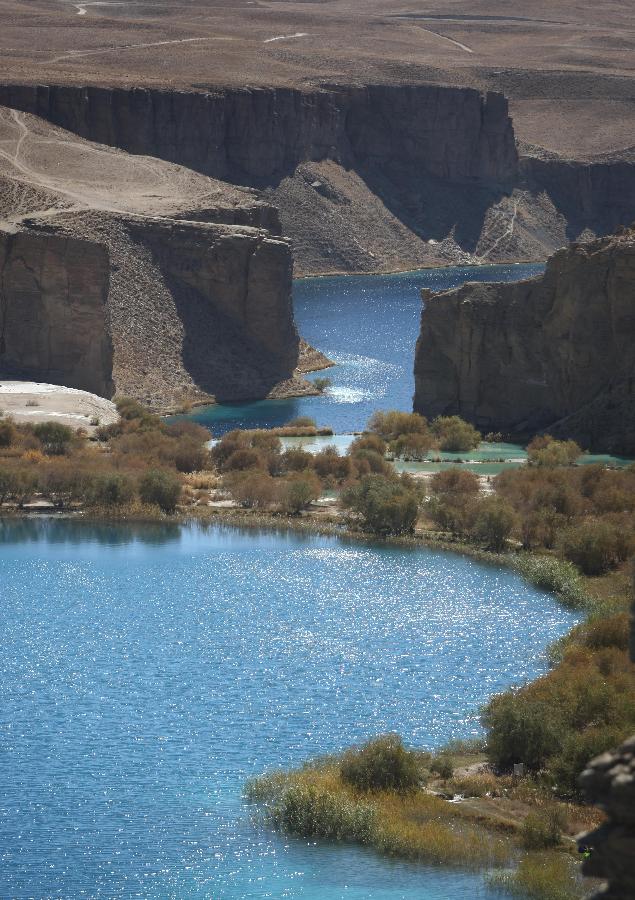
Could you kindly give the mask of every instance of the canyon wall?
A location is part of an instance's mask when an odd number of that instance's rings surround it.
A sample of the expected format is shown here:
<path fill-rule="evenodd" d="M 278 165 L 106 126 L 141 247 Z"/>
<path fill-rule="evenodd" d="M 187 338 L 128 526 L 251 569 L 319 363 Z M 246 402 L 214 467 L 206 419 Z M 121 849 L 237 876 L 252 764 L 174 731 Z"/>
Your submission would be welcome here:
<path fill-rule="evenodd" d="M 0 377 L 38 380 L 81 388 L 108 397 L 115 393 L 132 396 L 159 410 L 190 401 L 261 399 L 292 378 L 297 364 L 299 339 L 294 325 L 291 294 L 291 258 L 289 244 L 261 229 L 172 220 L 168 218 L 107 215 L 93 211 L 60 211 L 52 224 L 25 225 L 14 233 L 0 233 Z"/>
<path fill-rule="evenodd" d="M 296 274 L 406 269 L 421 266 L 542 259 L 570 240 L 607 233 L 635 217 L 635 163 L 625 157 L 588 162 L 565 159 L 525 146 L 519 159 L 506 98 L 498 93 L 435 85 L 328 85 L 319 89 L 257 88 L 175 91 L 157 89 L 0 84 L 0 104 L 37 115 L 90 140 L 176 163 L 221 180 L 231 190 L 248 187 L 280 214 L 282 232 L 293 240 Z M 261 209 L 259 221 L 244 212 L 223 212 L 222 203 L 211 210 L 208 218 L 229 224 L 249 224 L 280 232 L 275 213 Z"/>
<path fill-rule="evenodd" d="M 407 166 L 440 178 L 509 181 L 517 174 L 517 155 L 505 97 L 492 92 L 484 96 L 474 89 L 431 86 L 397 86 L 335 87 L 309 92 L 279 88 L 259 88 L 209 92 L 168 91 L 139 88 L 128 90 L 96 87 L 0 85 L 0 104 L 34 114 L 90 140 L 120 148 L 135 154 L 146 154 L 175 162 L 219 179 L 247 184 L 277 181 L 307 160 L 333 159 L 347 166 L 381 163 L 390 166 Z"/>
<path fill-rule="evenodd" d="M 107 397 L 113 394 L 113 348 L 108 326 L 109 260 L 106 247 L 70 236 L 45 235 L 27 232 L 12 234 L 0 233 L 0 377 L 57 383 L 86 390 Z"/>
<path fill-rule="evenodd" d="M 521 439 L 540 431 L 578 440 L 584 448 L 635 454 L 635 230 L 624 230 L 621 234 L 583 244 L 574 244 L 550 257 L 544 276 L 512 284 L 467 284 L 458 289 L 438 294 L 426 291 L 415 361 L 415 410 L 427 416 L 459 414 L 484 431 L 499 431 Z"/>

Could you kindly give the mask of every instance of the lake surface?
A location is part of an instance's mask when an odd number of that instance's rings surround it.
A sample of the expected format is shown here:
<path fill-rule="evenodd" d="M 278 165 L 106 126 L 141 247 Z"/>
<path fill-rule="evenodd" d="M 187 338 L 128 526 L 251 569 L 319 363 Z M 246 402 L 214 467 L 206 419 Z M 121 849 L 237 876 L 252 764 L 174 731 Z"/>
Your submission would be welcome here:
<path fill-rule="evenodd" d="M 336 363 L 335 367 L 308 377 L 330 377 L 334 383 L 324 396 L 206 407 L 195 411 L 190 417 L 207 426 L 216 437 L 233 428 L 276 427 L 299 415 L 310 415 L 319 425 L 332 427 L 338 433 L 362 430 L 375 409 L 389 408 L 412 411 L 414 352 L 419 330 L 422 287 L 439 291 L 459 286 L 467 281 L 514 281 L 540 274 L 545 269 L 542 263 L 432 269 L 389 275 L 359 276 L 334 276 L 296 280 L 294 284 L 294 309 L 298 330 L 302 336 Z"/>
<path fill-rule="evenodd" d="M 493 693 L 545 670 L 544 647 L 571 627 L 576 617 L 510 572 L 442 552 L 348 542 L 335 538 L 178 526 L 94 526 L 68 520 L 0 521 L 3 622 L 0 655 L 0 898 L 175 898 L 305 898 L 309 900 L 494 900 L 479 876 L 386 860 L 358 848 L 308 844 L 278 836 L 254 825 L 240 795 L 245 778 L 273 767 L 292 765 L 387 730 L 398 730 L 407 742 L 423 747 L 478 733 L 477 709 Z"/>

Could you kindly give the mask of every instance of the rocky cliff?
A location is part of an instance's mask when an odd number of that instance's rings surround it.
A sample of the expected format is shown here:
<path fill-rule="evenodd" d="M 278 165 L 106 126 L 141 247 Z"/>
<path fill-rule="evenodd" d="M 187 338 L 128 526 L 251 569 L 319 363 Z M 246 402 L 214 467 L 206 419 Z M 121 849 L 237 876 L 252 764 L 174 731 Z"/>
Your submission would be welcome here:
<path fill-rule="evenodd" d="M 46 381 L 84 389 L 108 398 L 113 392 L 113 348 L 108 326 L 109 262 L 107 249 L 101 245 L 69 236 L 44 235 L 26 232 L 14 234 L 0 232 L 0 370 L 4 378 Z"/>
<path fill-rule="evenodd" d="M 90 140 L 175 162 L 219 179 L 241 183 L 278 181 L 304 161 L 330 159 L 352 167 L 378 163 L 392 167 L 410 167 L 433 176 L 454 180 L 468 178 L 499 182 L 514 179 L 517 169 L 517 155 L 506 101 L 500 94 L 431 85 L 399 86 L 334 87 L 305 92 L 294 89 L 266 88 L 208 92 L 165 91 L 141 88 L 128 90 L 93 87 L 0 85 L 0 105 L 32 113 Z"/>
<path fill-rule="evenodd" d="M 620 234 L 587 243 L 574 244 L 550 257 L 544 276 L 513 284 L 467 284 L 458 289 L 438 294 L 424 291 L 420 336 L 416 348 L 414 409 L 425 415 L 459 414 L 485 431 L 500 431 L 522 439 L 540 431 L 577 439 L 585 448 L 635 454 L 635 230 L 624 230 Z"/>
<path fill-rule="evenodd" d="M 288 241 L 279 237 L 280 225 L 275 209 L 254 197 L 253 192 L 236 189 L 170 163 L 127 153 L 87 141 L 31 115 L 0 107 L 0 377 L 33 379 L 82 388 L 108 397 L 115 393 L 131 395 L 160 410 L 198 399 L 238 400 L 311 392 L 309 384 L 293 377 L 300 353 L 291 300 L 291 253 Z"/>
<path fill-rule="evenodd" d="M 133 396 L 160 410 L 190 401 L 262 398 L 292 377 L 298 361 L 298 336 L 294 326 L 291 295 L 291 257 L 288 243 L 261 229 L 165 219 L 69 212 L 56 216 L 54 225 L 23 226 L 17 233 L 0 233 L 0 310 L 1 316 L 0 377 L 32 379 L 86 389 L 109 398 L 114 393 Z"/>

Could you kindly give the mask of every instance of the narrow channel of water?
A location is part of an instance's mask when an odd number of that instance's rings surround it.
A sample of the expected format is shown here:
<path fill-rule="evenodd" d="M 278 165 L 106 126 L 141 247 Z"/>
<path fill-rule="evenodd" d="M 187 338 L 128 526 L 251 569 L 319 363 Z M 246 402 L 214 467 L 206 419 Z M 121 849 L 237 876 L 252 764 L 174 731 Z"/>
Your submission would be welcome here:
<path fill-rule="evenodd" d="M 246 777 L 272 767 L 293 765 L 389 729 L 399 731 L 409 743 L 431 748 L 452 737 L 468 737 L 478 731 L 477 709 L 492 693 L 541 673 L 545 667 L 544 647 L 571 627 L 575 617 L 511 572 L 438 551 L 352 543 L 340 539 L 190 526 L 92 526 L 71 520 L 30 520 L 0 522 L 3 621 L 0 649 L 0 894 L 4 898 L 175 898 L 305 898 L 309 900 L 494 900 L 478 875 L 389 861 L 359 849 L 288 840 L 253 825 L 240 793 Z"/>
<path fill-rule="evenodd" d="M 362 430 L 373 412 L 382 408 L 412 410 L 414 353 L 421 313 L 421 289 L 445 290 L 469 281 L 514 281 L 540 274 L 544 269 L 542 263 L 432 269 L 389 275 L 307 278 L 294 282 L 294 306 L 297 325 L 301 335 L 338 364 L 334 367 L 316 375 L 328 375 L 334 384 L 324 396 L 206 407 L 195 411 L 190 417 L 208 427 L 216 437 L 233 428 L 266 427 L 279 426 L 299 415 L 310 415 L 320 425 L 332 427 L 336 433 Z"/>

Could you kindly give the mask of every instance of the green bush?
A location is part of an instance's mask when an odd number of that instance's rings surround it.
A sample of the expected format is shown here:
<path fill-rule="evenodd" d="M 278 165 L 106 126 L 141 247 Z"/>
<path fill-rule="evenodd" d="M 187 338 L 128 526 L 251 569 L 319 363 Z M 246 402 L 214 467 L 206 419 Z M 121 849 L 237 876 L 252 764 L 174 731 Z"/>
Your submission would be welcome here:
<path fill-rule="evenodd" d="M 73 438 L 73 432 L 71 428 L 60 423 L 52 422 L 42 422 L 34 426 L 33 431 L 35 435 L 41 443 L 46 453 L 53 455 L 61 455 L 65 453 Z"/>
<path fill-rule="evenodd" d="M 479 502 L 476 508 L 476 516 L 472 531 L 473 537 L 478 541 L 486 545 L 487 549 L 497 552 L 501 551 L 506 547 L 507 541 L 516 523 L 516 516 L 512 507 L 505 500 L 495 497 L 486 497 Z"/>
<path fill-rule="evenodd" d="M 579 571 L 572 563 L 549 556 L 536 556 L 528 554 L 519 554 L 511 559 L 512 566 L 521 576 L 537 587 L 555 593 L 564 604 L 573 608 L 580 609 L 590 606 L 591 602 L 583 587 Z"/>
<path fill-rule="evenodd" d="M 559 441 L 554 439 L 549 435 L 539 435 L 534 438 L 527 447 L 528 461 L 531 466 L 550 467 L 569 466 L 576 462 L 582 453 L 581 447 L 573 441 Z"/>
<path fill-rule="evenodd" d="M 320 838 L 338 841 L 355 841 L 368 844 L 372 839 L 374 833 L 376 813 L 373 807 L 325 789 L 299 783 L 291 786 L 284 790 L 280 798 L 267 809 L 267 814 L 273 826 L 290 834 L 306 838 Z"/>
<path fill-rule="evenodd" d="M 441 778 L 445 780 L 452 778 L 455 766 L 452 756 L 447 753 L 440 752 L 432 759 L 429 765 L 430 771 L 436 774 Z"/>
<path fill-rule="evenodd" d="M 153 469 L 147 472 L 142 478 L 139 485 L 139 492 L 142 502 L 153 505 L 157 505 L 166 513 L 174 513 L 181 491 L 181 480 L 175 475 L 169 471 Z"/>
<path fill-rule="evenodd" d="M 13 422 L 9 419 L 0 419 L 0 447 L 6 448 L 11 446 L 15 441 L 17 437 L 17 431 Z"/>
<path fill-rule="evenodd" d="M 381 475 L 367 475 L 358 483 L 343 493 L 342 501 L 345 506 L 355 511 L 361 516 L 364 529 L 380 535 L 403 534 L 411 533 L 414 529 L 418 513 L 418 499 L 415 493 L 400 480 L 387 478 Z"/>
<path fill-rule="evenodd" d="M 487 753 L 490 760 L 495 766 L 508 771 L 516 763 L 524 763 L 530 770 L 539 771 L 548 759 L 561 750 L 564 728 L 558 718 L 557 713 L 548 703 L 528 699 L 514 690 L 493 697 L 481 712 L 481 721 L 487 733 Z"/>
<path fill-rule="evenodd" d="M 556 847 L 561 843 L 561 836 L 566 824 L 566 817 L 562 809 L 556 806 L 549 806 L 545 808 L 528 814 L 521 827 L 521 839 L 525 849 L 534 850 Z"/>
<path fill-rule="evenodd" d="M 389 734 L 375 738 L 358 748 L 351 748 L 343 755 L 340 767 L 341 778 L 344 782 L 361 791 L 387 790 L 407 791 L 416 788 L 422 779 L 417 753 L 406 749 L 398 735 Z"/>
<path fill-rule="evenodd" d="M 119 506 L 124 505 L 132 500 L 135 494 L 134 487 L 130 479 L 123 475 L 119 474 L 110 474 L 99 477 L 95 482 L 90 493 L 90 500 L 94 505 L 103 506 Z"/>
<path fill-rule="evenodd" d="M 449 417 L 438 417 L 432 423 L 431 428 L 438 441 L 441 450 L 455 452 L 466 452 L 478 447 L 483 437 L 474 427 L 456 415 Z"/>
<path fill-rule="evenodd" d="M 434 440 L 431 433 L 411 433 L 401 435 L 395 440 L 391 442 L 391 450 L 396 457 L 417 460 L 423 460 L 428 456 L 434 444 Z"/>
<path fill-rule="evenodd" d="M 387 447 L 386 443 L 380 435 L 372 433 L 366 433 L 354 439 L 348 449 L 348 455 L 355 456 L 358 451 L 367 450 L 373 451 L 383 457 L 386 453 Z"/>
<path fill-rule="evenodd" d="M 576 875 L 576 864 L 571 858 L 561 853 L 552 852 L 547 855 L 543 852 L 531 853 L 521 859 L 516 871 L 495 873 L 487 878 L 491 887 L 500 889 L 506 894 L 526 900 L 578 900 L 585 895 L 581 890 Z"/>
<path fill-rule="evenodd" d="M 321 485 L 316 475 L 310 471 L 283 480 L 280 486 L 280 502 L 283 510 L 292 515 L 297 515 L 314 501 L 318 499 L 321 493 Z"/>
<path fill-rule="evenodd" d="M 559 539 L 558 547 L 564 557 L 578 566 L 584 574 L 592 576 L 601 575 L 616 567 L 628 557 L 633 550 L 634 542 L 632 534 L 618 525 L 602 520 L 582 522 L 565 530 Z"/>

